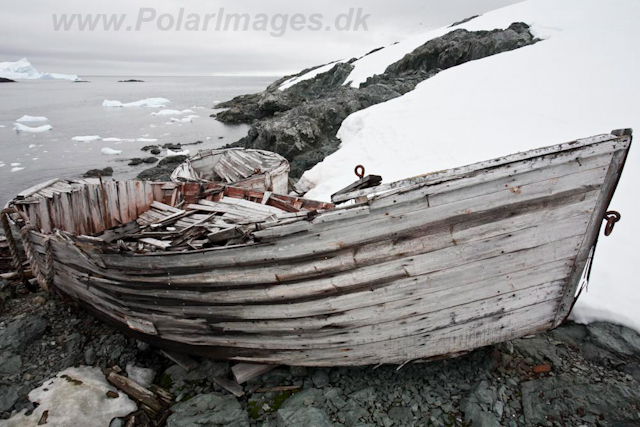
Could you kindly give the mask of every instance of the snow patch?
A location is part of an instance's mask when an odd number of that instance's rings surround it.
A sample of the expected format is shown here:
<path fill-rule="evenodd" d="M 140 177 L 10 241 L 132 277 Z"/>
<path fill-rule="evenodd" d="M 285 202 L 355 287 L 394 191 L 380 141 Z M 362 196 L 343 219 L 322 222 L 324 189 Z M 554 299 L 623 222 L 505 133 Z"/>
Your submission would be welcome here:
<path fill-rule="evenodd" d="M 53 129 L 51 125 L 45 125 L 37 127 L 30 127 L 23 125 L 19 123 L 14 123 L 14 128 L 13 128 L 16 132 L 17 133 L 23 132 L 30 133 L 40 133 L 52 130 Z"/>
<path fill-rule="evenodd" d="M 48 415 L 46 423 L 46 427 L 66 427 L 71 426 L 94 427 L 108 427 L 112 419 L 126 416 L 137 409 L 137 405 L 123 393 L 108 384 L 99 368 L 82 366 L 77 368 L 69 368 L 57 374 L 55 378 L 44 382 L 42 386 L 31 391 L 28 396 L 31 401 L 39 403 L 38 407 L 27 417 L 25 409 L 8 420 L 0 421 L 0 427 L 37 427 L 43 413 L 48 410 Z M 107 397 L 107 392 L 112 392 L 118 394 L 116 398 Z"/>
<path fill-rule="evenodd" d="M 291 87 L 300 82 L 311 79 L 315 77 L 319 74 L 326 72 L 332 69 L 336 64 L 341 63 L 346 61 L 344 60 L 338 60 L 314 69 L 300 76 L 294 77 L 285 81 L 279 86 L 279 90 L 285 90 Z"/>

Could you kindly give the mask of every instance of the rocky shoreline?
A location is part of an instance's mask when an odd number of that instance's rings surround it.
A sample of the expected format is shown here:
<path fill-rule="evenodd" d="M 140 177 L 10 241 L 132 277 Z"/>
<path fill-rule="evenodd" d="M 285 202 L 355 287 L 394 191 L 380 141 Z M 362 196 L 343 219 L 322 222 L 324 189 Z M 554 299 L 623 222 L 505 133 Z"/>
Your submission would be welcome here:
<path fill-rule="evenodd" d="M 631 426 L 640 424 L 640 335 L 630 329 L 607 323 L 596 323 L 586 326 L 569 322 L 550 332 L 479 349 L 461 357 L 427 363 L 411 363 L 404 366 L 372 366 L 325 369 L 297 367 L 279 367 L 243 385 L 240 398 L 235 396 L 219 385 L 220 379 L 231 378 L 229 363 L 198 358 L 196 369 L 188 371 L 165 357 L 155 348 L 126 336 L 97 320 L 71 302 L 55 294 L 31 293 L 19 287 L 17 298 L 6 300 L 4 313 L 0 317 L 0 419 L 8 419 L 13 411 L 33 410 L 35 405 L 26 398 L 29 392 L 65 368 L 83 365 L 124 370 L 149 369 L 154 383 L 176 396 L 166 424 L 171 427 L 224 426 L 419 426 Z M 111 426 L 124 426 L 126 419 L 112 421 Z"/>
<path fill-rule="evenodd" d="M 298 178 L 307 170 L 338 149 L 340 142 L 336 135 L 343 120 L 352 113 L 400 96 L 412 90 L 421 82 L 447 69 L 468 62 L 531 45 L 540 41 L 531 34 L 528 24 L 514 23 L 504 30 L 482 31 L 469 31 L 457 28 L 447 34 L 429 41 L 387 68 L 384 73 L 370 78 L 356 89 L 345 83 L 354 67 L 352 63 L 358 59 L 338 63 L 328 71 L 298 83 L 284 90 L 278 88 L 291 78 L 305 74 L 312 69 L 305 70 L 295 76 L 287 76 L 273 83 L 262 93 L 240 96 L 215 106 L 227 109 L 215 115 L 216 119 L 227 124 L 251 124 L 248 135 L 232 145 L 269 150 L 282 155 L 291 162 L 291 177 Z"/>

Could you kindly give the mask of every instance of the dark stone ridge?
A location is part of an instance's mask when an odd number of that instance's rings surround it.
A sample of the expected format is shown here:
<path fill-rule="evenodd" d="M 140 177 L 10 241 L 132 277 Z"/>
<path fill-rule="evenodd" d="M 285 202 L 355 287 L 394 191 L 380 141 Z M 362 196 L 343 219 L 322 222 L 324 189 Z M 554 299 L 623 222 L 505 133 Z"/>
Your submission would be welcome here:
<path fill-rule="evenodd" d="M 230 124 L 248 123 L 252 125 L 248 135 L 232 145 L 273 151 L 282 155 L 291 162 L 291 177 L 297 177 L 336 150 L 340 143 L 336 134 L 343 120 L 352 113 L 402 95 L 414 89 L 417 84 L 446 69 L 468 62 L 533 44 L 538 41 L 530 32 L 527 24 L 515 23 L 505 30 L 481 31 L 454 30 L 419 47 L 396 63 L 390 65 L 384 73 L 370 78 L 357 89 L 344 84 L 353 67 L 350 62 L 337 64 L 331 69 L 282 91 L 277 88 L 291 76 L 284 77 L 273 83 L 262 93 L 243 95 L 217 105 L 216 108 L 227 108 L 215 116 L 219 121 Z"/>
<path fill-rule="evenodd" d="M 83 176 L 85 178 L 90 178 L 92 177 L 96 178 L 100 176 L 112 176 L 113 174 L 113 168 L 109 167 L 107 167 L 103 169 L 93 169 L 86 172 Z"/>
<path fill-rule="evenodd" d="M 474 15 L 472 16 L 459 21 L 455 22 L 449 26 L 449 28 L 457 26 L 468 22 L 480 16 L 481 15 Z"/>
<path fill-rule="evenodd" d="M 155 167 L 145 170 L 138 174 L 137 178 L 142 180 L 157 181 L 169 181 L 171 174 L 176 167 L 185 161 L 189 157 L 183 155 L 164 157 Z"/>
<path fill-rule="evenodd" d="M 117 82 L 126 82 L 124 83 L 133 82 L 145 82 L 142 80 L 133 79 L 130 79 L 126 80 L 121 80 Z"/>
<path fill-rule="evenodd" d="M 16 81 L 11 79 L 0 77 L 0 83 L 13 83 L 11 82 L 15 83 Z"/>

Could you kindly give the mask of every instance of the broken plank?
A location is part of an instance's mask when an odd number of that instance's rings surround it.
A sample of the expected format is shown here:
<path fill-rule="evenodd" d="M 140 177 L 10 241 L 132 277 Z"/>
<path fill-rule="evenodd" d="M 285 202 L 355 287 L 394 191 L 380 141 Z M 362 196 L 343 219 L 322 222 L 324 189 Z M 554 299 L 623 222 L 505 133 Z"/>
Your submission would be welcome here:
<path fill-rule="evenodd" d="M 228 391 L 234 395 L 239 398 L 243 397 L 245 394 L 242 387 L 237 383 L 227 379 L 215 377 L 213 379 L 216 384 Z"/>
<path fill-rule="evenodd" d="M 259 364 L 243 363 L 238 363 L 231 368 L 232 372 L 237 383 L 241 384 L 276 368 L 278 365 Z"/>
<path fill-rule="evenodd" d="M 167 350 L 160 350 L 162 354 L 183 368 L 187 371 L 191 371 L 197 368 L 199 365 L 196 361 L 186 354 Z"/>

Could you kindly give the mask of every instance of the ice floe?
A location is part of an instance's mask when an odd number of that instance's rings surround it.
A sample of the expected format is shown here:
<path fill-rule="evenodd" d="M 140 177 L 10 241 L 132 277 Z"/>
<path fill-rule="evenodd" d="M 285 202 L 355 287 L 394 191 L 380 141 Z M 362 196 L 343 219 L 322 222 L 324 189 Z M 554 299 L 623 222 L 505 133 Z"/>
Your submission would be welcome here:
<path fill-rule="evenodd" d="M 147 138 L 138 138 L 137 141 L 140 142 L 157 142 L 158 140 L 159 139 Z"/>
<path fill-rule="evenodd" d="M 177 115 L 195 113 L 193 110 L 189 109 L 182 110 L 168 109 L 164 109 L 166 110 L 161 110 L 157 112 L 152 112 L 151 115 L 158 116 Z"/>
<path fill-rule="evenodd" d="M 25 115 L 16 120 L 16 122 L 25 123 L 40 122 L 44 122 L 48 121 L 48 118 L 43 116 L 33 116 Z"/>
<path fill-rule="evenodd" d="M 72 140 L 82 142 L 86 142 L 99 140 L 103 139 L 100 136 L 96 135 L 92 135 L 88 136 L 76 136 L 72 138 Z"/>
<path fill-rule="evenodd" d="M 189 154 L 189 150 L 188 149 L 181 151 L 173 151 L 169 149 L 167 149 L 167 156 L 174 156 L 183 155 L 187 155 Z"/>
<path fill-rule="evenodd" d="M 122 103 L 121 101 L 113 100 L 105 100 L 102 105 L 104 107 L 141 107 L 158 108 L 163 107 L 172 101 L 164 98 L 148 98 L 142 100 L 126 103 Z"/>
<path fill-rule="evenodd" d="M 31 127 L 18 123 L 14 123 L 14 130 L 18 133 L 22 132 L 33 133 L 40 133 L 52 130 L 53 129 L 51 125 L 45 125 L 37 127 Z"/>
<path fill-rule="evenodd" d="M 122 153 L 122 150 L 115 150 L 107 147 L 103 147 L 101 151 L 103 155 L 118 155 Z"/>

